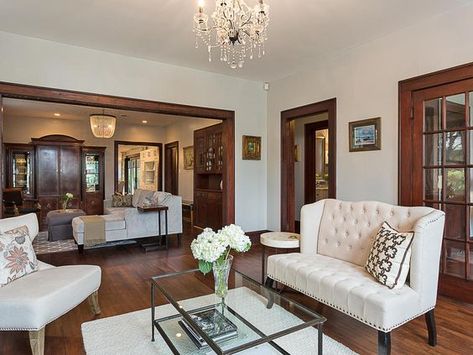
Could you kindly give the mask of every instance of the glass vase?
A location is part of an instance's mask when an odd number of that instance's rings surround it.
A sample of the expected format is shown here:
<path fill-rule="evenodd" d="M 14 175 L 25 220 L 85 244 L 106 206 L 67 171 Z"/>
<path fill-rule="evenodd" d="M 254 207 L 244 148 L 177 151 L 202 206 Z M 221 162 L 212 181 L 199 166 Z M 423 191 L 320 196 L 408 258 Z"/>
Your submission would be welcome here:
<path fill-rule="evenodd" d="M 213 262 L 213 271 L 215 286 L 215 295 L 220 298 L 223 302 L 228 293 L 228 282 L 229 274 L 232 264 L 233 260 L 233 256 L 229 255 L 225 261 L 221 262 Z"/>

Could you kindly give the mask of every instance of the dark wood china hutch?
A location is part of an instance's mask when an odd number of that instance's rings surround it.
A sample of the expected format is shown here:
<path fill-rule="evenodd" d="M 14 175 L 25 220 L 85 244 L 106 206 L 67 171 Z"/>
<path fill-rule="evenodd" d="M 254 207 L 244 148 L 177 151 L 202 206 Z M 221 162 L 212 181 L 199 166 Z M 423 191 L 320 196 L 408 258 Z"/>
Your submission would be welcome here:
<path fill-rule="evenodd" d="M 84 141 L 63 135 L 49 135 L 39 138 L 32 138 L 30 144 L 5 143 L 6 163 L 6 187 L 19 187 L 23 188 L 25 199 L 36 198 L 41 206 L 40 219 L 40 228 L 43 230 L 47 228 L 46 217 L 49 211 L 62 208 L 63 196 L 67 193 L 71 193 L 75 196 L 68 204 L 67 208 L 81 208 L 88 214 L 103 214 L 104 186 L 104 157 L 105 147 L 90 147 L 84 146 Z"/>
<path fill-rule="evenodd" d="M 224 179 L 223 174 L 225 161 L 224 156 L 225 142 L 222 138 L 222 123 L 212 126 L 197 130 L 194 133 L 194 228 L 201 229 L 208 227 L 215 229 L 221 228 L 223 223 L 223 183 Z"/>

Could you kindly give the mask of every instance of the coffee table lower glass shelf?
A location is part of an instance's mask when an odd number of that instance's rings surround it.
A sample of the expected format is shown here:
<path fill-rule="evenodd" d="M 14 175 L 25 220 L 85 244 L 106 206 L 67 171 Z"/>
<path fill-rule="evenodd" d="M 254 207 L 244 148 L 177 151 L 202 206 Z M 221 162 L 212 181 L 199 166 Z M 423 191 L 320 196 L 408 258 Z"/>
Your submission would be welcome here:
<path fill-rule="evenodd" d="M 197 355 L 218 354 L 252 353 L 260 352 L 264 354 L 322 354 L 323 324 L 326 319 L 322 316 L 266 287 L 236 271 L 231 271 L 228 294 L 223 304 L 213 293 L 213 279 L 211 275 L 203 276 L 197 269 L 161 275 L 152 278 L 151 287 L 151 304 L 152 340 L 154 342 L 157 330 L 173 354 L 193 354 Z M 208 310 L 216 310 L 238 329 L 232 337 L 222 341 L 214 341 L 197 324 L 191 315 Z M 155 312 L 155 299 L 160 292 L 173 307 L 171 314 L 161 315 Z M 198 343 L 182 323 L 187 322 L 198 336 L 204 339 L 207 344 L 199 349 Z"/>

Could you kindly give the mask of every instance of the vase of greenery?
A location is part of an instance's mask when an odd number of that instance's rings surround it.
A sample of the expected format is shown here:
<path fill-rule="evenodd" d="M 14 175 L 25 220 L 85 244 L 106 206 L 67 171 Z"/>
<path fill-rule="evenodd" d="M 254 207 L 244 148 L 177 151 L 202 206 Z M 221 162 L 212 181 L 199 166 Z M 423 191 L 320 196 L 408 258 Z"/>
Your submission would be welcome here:
<path fill-rule="evenodd" d="M 232 224 L 227 226 L 216 232 L 207 227 L 192 243 L 191 248 L 193 255 L 199 262 L 199 270 L 205 274 L 213 270 L 215 286 L 215 293 L 223 302 L 228 293 L 228 279 L 233 260 L 232 251 L 239 252 L 245 252 L 249 250 L 251 246 L 251 242 L 249 238 L 240 227 Z"/>
<path fill-rule="evenodd" d="M 72 193 L 66 193 L 63 197 L 63 211 L 66 212 L 69 203 L 73 198 L 74 197 Z"/>

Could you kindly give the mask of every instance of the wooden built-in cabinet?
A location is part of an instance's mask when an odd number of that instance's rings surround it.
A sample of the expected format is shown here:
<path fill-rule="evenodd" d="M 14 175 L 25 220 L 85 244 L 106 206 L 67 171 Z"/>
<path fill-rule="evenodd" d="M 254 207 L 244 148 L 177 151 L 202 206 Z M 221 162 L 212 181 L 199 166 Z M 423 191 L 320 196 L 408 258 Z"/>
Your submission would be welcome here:
<path fill-rule="evenodd" d="M 104 186 L 104 147 L 83 147 L 83 141 L 72 137 L 61 135 L 50 135 L 39 138 L 32 138 L 31 144 L 5 144 L 6 162 L 6 187 L 23 187 L 25 198 L 36 198 L 41 207 L 40 218 L 40 228 L 43 230 L 47 228 L 46 217 L 48 212 L 63 208 L 63 196 L 67 193 L 71 193 L 75 196 L 68 204 L 67 208 L 81 208 L 88 214 L 103 214 Z"/>
<path fill-rule="evenodd" d="M 216 125 L 194 131 L 194 160 L 195 164 L 194 169 L 194 227 L 200 229 L 208 227 L 215 229 L 221 228 L 223 223 L 223 183 L 224 159 L 224 142 L 222 138 L 222 124 Z"/>

